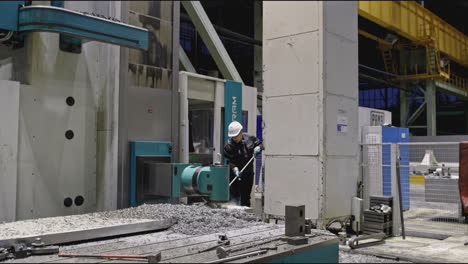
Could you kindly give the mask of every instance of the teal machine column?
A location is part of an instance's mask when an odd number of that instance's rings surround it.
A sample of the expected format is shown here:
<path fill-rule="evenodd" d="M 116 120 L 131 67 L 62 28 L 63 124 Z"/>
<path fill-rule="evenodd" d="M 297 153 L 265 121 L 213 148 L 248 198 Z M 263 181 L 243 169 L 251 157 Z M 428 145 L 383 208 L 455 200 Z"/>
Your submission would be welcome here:
<path fill-rule="evenodd" d="M 225 84 L 225 90 L 224 95 L 225 99 L 224 124 L 224 139 L 223 143 L 225 144 L 229 139 L 228 134 L 228 127 L 231 122 L 237 121 L 244 125 L 242 121 L 242 83 L 228 80 Z"/>

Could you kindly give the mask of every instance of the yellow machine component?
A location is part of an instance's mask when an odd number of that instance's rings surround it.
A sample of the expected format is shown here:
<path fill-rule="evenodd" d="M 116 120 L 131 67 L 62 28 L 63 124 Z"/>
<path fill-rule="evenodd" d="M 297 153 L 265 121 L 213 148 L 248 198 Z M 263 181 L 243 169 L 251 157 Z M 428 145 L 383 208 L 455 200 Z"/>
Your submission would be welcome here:
<path fill-rule="evenodd" d="M 417 184 L 421 185 L 425 184 L 425 176 L 423 175 L 410 175 L 410 184 Z"/>
<path fill-rule="evenodd" d="M 427 36 L 429 36 L 434 42 L 439 51 L 446 55 L 452 60 L 467 67 L 468 65 L 468 37 L 440 18 L 414 1 L 357 1 L 358 7 L 359 15 L 395 32 L 399 35 L 404 37 L 412 41 L 425 45 L 428 41 Z M 436 34 L 429 34 L 432 29 Z"/>

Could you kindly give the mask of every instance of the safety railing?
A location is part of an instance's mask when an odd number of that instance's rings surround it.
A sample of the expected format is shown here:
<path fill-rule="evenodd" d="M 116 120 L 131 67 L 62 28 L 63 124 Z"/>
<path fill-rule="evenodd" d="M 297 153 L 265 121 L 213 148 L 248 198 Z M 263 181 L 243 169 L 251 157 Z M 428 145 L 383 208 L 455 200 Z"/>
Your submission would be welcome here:
<path fill-rule="evenodd" d="M 468 91 L 468 79 L 466 78 L 461 77 L 455 74 L 451 73 L 450 76 L 450 78 L 448 79 L 440 80 L 452 86 L 456 87 L 465 91 Z"/>

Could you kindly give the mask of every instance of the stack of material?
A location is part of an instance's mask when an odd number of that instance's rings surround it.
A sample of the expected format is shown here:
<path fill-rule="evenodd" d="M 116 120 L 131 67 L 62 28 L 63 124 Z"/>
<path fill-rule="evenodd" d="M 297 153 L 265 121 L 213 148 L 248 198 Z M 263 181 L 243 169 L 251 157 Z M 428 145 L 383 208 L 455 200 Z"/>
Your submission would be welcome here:
<path fill-rule="evenodd" d="M 393 198 L 390 196 L 370 196 L 370 209 L 364 211 L 364 222 L 362 228 L 363 234 L 370 234 L 383 232 L 389 236 L 392 235 L 392 216 Z"/>

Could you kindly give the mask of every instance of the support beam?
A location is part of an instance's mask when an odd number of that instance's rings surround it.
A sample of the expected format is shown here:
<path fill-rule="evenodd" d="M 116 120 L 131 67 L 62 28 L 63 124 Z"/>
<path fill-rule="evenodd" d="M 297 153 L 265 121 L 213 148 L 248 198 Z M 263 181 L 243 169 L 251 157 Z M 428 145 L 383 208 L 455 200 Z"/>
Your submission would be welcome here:
<path fill-rule="evenodd" d="M 181 63 L 182 69 L 189 72 L 196 73 L 196 70 L 184 50 L 180 45 L 179 48 L 179 60 Z"/>
<path fill-rule="evenodd" d="M 438 80 L 434 81 L 436 87 L 440 89 L 443 89 L 445 93 L 451 94 L 456 96 L 460 99 L 465 101 L 468 100 L 468 92 L 462 90 L 446 82 L 440 81 L 441 80 Z"/>
<path fill-rule="evenodd" d="M 401 85 L 405 88 L 407 89 L 403 90 L 400 90 L 400 127 L 407 127 L 408 114 L 409 110 L 409 103 L 408 96 L 410 93 L 408 92 L 410 87 L 409 88 L 408 82 L 401 82 Z M 402 67 L 402 61 L 404 61 L 406 56 L 409 55 L 407 51 L 403 49 L 403 50 L 400 51 L 400 66 L 399 64 L 400 70 Z"/>
<path fill-rule="evenodd" d="M 426 106 L 426 102 L 423 102 L 418 108 L 411 116 L 408 120 L 407 123 L 407 125 L 409 125 L 413 124 L 416 119 L 421 115 L 424 110 Z"/>
<path fill-rule="evenodd" d="M 430 80 L 426 81 L 426 90 L 425 95 L 426 99 L 425 100 L 427 104 L 426 108 L 427 122 L 427 136 L 435 136 L 437 135 L 436 124 L 436 89 L 434 81 Z"/>
<path fill-rule="evenodd" d="M 172 27 L 172 83 L 171 106 L 171 128 L 172 154 L 172 162 L 179 162 L 179 122 L 180 124 L 179 116 L 179 112 L 180 106 L 179 101 L 179 87 L 178 83 L 179 79 L 179 58 L 180 60 L 179 52 L 184 50 L 179 44 L 180 42 L 180 1 L 172 1 L 172 16 L 173 20 Z"/>
<path fill-rule="evenodd" d="M 219 35 L 225 37 L 250 45 L 255 45 L 261 47 L 262 45 L 262 39 L 258 40 L 236 32 L 230 30 L 220 26 L 213 24 L 213 26 Z M 191 22 L 191 20 L 189 16 L 184 14 L 181 14 L 181 18 L 180 16 L 181 21 L 186 21 Z"/>
<path fill-rule="evenodd" d="M 406 90 L 400 90 L 400 127 L 407 127 L 407 123 L 408 111 L 409 105 L 407 95 L 408 94 Z M 406 89 L 407 85 L 405 84 L 403 84 L 405 87 Z"/>
<path fill-rule="evenodd" d="M 218 67 L 222 74 L 224 78 L 240 82 L 244 83 L 243 82 L 240 76 L 224 46 L 219 37 L 207 15 L 200 2 L 198 1 L 180 1 L 189 15 L 192 21 L 204 42 Z"/>

